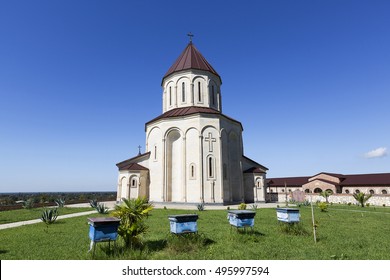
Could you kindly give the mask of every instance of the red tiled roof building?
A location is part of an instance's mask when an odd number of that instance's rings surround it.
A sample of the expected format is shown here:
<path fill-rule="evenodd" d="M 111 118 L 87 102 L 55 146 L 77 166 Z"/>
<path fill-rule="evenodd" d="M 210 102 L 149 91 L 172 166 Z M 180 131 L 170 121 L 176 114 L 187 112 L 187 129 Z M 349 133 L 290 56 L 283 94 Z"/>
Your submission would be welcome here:
<path fill-rule="evenodd" d="M 162 114 L 154 118 L 145 124 L 146 137 L 146 152 L 117 164 L 119 170 L 117 199 L 144 196 L 155 202 L 206 203 L 216 203 L 227 204 L 241 202 L 265 201 L 265 181 L 267 168 L 243 155 L 242 124 L 238 121 L 222 113 L 221 78 L 217 72 L 198 50 L 190 41 L 184 50 L 164 75 L 162 81 Z"/>

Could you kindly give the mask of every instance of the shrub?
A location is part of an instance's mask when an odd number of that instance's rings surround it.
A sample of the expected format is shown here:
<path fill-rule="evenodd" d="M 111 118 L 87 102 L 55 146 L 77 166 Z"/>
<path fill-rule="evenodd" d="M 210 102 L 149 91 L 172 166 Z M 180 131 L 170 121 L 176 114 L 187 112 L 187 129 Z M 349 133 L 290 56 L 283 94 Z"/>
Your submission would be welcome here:
<path fill-rule="evenodd" d="M 383 207 L 386 207 L 386 204 L 382 204 Z"/>
<path fill-rule="evenodd" d="M 318 203 L 318 206 L 322 213 L 323 212 L 327 212 L 328 204 L 325 202 L 322 202 Z"/>
<path fill-rule="evenodd" d="M 64 207 L 65 203 L 65 200 L 62 198 L 57 198 L 59 199 L 55 199 L 55 202 L 59 208 L 60 208 Z"/>
<path fill-rule="evenodd" d="M 252 210 L 256 211 L 258 209 L 258 205 L 256 204 L 252 204 L 251 207 Z"/>
<path fill-rule="evenodd" d="M 245 210 L 247 207 L 248 206 L 244 203 L 242 203 L 238 206 L 238 210 Z"/>
<path fill-rule="evenodd" d="M 365 206 L 368 207 L 370 206 L 370 203 L 366 203 Z"/>
<path fill-rule="evenodd" d="M 364 207 L 366 202 L 371 198 L 372 194 L 366 194 L 362 192 L 358 193 L 354 193 L 353 196 L 358 203 L 359 206 L 359 203 L 361 207 Z"/>
<path fill-rule="evenodd" d="M 94 200 L 90 200 L 90 205 L 91 207 L 96 209 L 96 208 L 98 205 L 98 203 L 96 199 L 92 199 Z"/>
<path fill-rule="evenodd" d="M 204 211 L 205 209 L 205 204 L 203 203 L 201 203 L 197 205 L 198 212 L 199 211 Z"/>
<path fill-rule="evenodd" d="M 104 203 L 97 203 L 97 206 L 94 208 L 96 209 L 98 213 L 102 214 L 106 214 L 108 213 L 108 209 L 105 205 Z"/>
<path fill-rule="evenodd" d="M 30 199 L 18 201 L 15 203 L 22 203 L 22 207 L 25 209 L 32 209 L 34 205 L 34 200 L 32 198 L 28 198 Z"/>
<path fill-rule="evenodd" d="M 118 229 L 118 234 L 123 238 L 126 247 L 137 245 L 141 243 L 141 236 L 146 232 L 148 228 L 144 220 L 144 219 L 148 217 L 149 213 L 153 208 L 153 205 L 149 202 L 147 198 L 127 199 L 123 198 L 122 203 L 115 206 L 115 210 L 113 212 L 113 216 L 121 219 L 120 225 Z"/>
<path fill-rule="evenodd" d="M 47 226 L 55 222 L 58 216 L 58 213 L 57 208 L 47 209 L 45 208 L 42 213 L 41 218 L 41 219 Z"/>

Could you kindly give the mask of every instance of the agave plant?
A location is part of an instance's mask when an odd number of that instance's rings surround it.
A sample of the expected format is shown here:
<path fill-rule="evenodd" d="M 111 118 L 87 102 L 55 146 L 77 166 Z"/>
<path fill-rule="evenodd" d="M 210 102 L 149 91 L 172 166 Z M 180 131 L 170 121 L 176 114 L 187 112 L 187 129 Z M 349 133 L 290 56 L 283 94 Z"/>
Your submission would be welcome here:
<path fill-rule="evenodd" d="M 55 222 L 58 216 L 58 213 L 57 208 L 47 209 L 45 208 L 42 213 L 41 218 L 41 219 L 47 226 Z"/>
<path fill-rule="evenodd" d="M 92 199 L 94 200 L 90 200 L 90 205 L 91 207 L 96 209 L 98 205 L 98 203 L 96 199 Z"/>
<path fill-rule="evenodd" d="M 65 200 L 62 198 L 57 198 L 59 199 L 55 199 L 55 203 L 58 205 L 56 206 L 60 208 L 64 207 L 65 203 Z"/>
<path fill-rule="evenodd" d="M 28 198 L 30 199 L 24 200 L 16 201 L 16 203 L 22 203 L 22 207 L 25 209 L 29 209 L 33 208 L 34 204 L 34 200 L 32 198 Z"/>
<path fill-rule="evenodd" d="M 124 240 L 126 246 L 129 247 L 140 243 L 140 237 L 146 232 L 148 228 L 144 221 L 144 219 L 148 217 L 149 213 L 153 208 L 153 205 L 149 202 L 147 198 L 126 199 L 124 197 L 121 204 L 115 206 L 115 210 L 113 212 L 113 216 L 117 217 L 121 219 L 120 225 L 118 229 L 118 233 Z"/>
<path fill-rule="evenodd" d="M 198 211 L 204 211 L 205 209 L 205 204 L 203 203 L 199 203 L 201 204 L 197 204 L 197 207 Z"/>
<path fill-rule="evenodd" d="M 365 203 L 369 200 L 370 197 L 371 199 L 372 194 L 367 194 L 360 192 L 358 193 L 354 193 L 353 196 L 357 202 L 362 206 L 360 207 L 365 207 Z"/>
<path fill-rule="evenodd" d="M 97 206 L 94 208 L 96 209 L 98 213 L 102 214 L 106 214 L 108 213 L 108 209 L 105 205 L 104 203 L 97 203 Z"/>

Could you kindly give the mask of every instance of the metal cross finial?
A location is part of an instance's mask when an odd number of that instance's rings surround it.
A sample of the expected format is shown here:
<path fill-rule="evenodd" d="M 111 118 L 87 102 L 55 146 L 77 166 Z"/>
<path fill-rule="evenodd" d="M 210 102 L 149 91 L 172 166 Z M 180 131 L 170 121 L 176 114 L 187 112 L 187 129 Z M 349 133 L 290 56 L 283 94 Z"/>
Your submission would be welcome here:
<path fill-rule="evenodd" d="M 139 145 L 138 147 L 139 151 L 138 155 L 141 155 L 141 146 Z"/>
<path fill-rule="evenodd" d="M 192 41 L 192 37 L 194 37 L 194 35 L 190 32 L 186 35 L 189 36 L 190 40 L 191 43 Z"/>

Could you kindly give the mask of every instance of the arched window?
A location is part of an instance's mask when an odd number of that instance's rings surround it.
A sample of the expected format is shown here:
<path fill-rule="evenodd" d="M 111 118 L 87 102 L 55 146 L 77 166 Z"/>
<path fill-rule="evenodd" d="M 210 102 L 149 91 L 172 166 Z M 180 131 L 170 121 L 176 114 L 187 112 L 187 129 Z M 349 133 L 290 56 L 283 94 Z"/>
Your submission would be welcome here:
<path fill-rule="evenodd" d="M 305 189 L 305 193 L 309 193 L 311 191 L 309 189 Z"/>
<path fill-rule="evenodd" d="M 154 148 L 154 160 L 157 161 L 157 145 L 155 145 Z"/>
<path fill-rule="evenodd" d="M 358 190 L 355 190 L 356 195 L 357 194 L 360 193 L 360 190 L 356 189 Z"/>
<path fill-rule="evenodd" d="M 349 194 L 350 192 L 347 188 L 345 191 L 346 194 Z"/>
<path fill-rule="evenodd" d="M 213 156 L 209 156 L 207 159 L 207 172 L 208 178 L 215 178 L 215 171 L 214 160 Z"/>
<path fill-rule="evenodd" d="M 369 192 L 371 195 L 375 194 L 374 190 L 370 189 L 372 190 L 369 190 Z"/>
<path fill-rule="evenodd" d="M 201 82 L 198 82 L 198 101 L 201 102 L 202 100 L 201 84 Z"/>
<path fill-rule="evenodd" d="M 193 162 L 191 165 L 190 163 L 189 170 L 189 178 L 192 180 L 196 179 L 196 172 L 195 165 Z"/>
<path fill-rule="evenodd" d="M 322 191 L 322 189 L 320 188 L 315 188 L 314 191 L 314 193 L 321 193 Z"/>
<path fill-rule="evenodd" d="M 382 190 L 382 194 L 388 194 L 388 192 L 386 190 Z"/>
<path fill-rule="evenodd" d="M 169 104 L 171 107 L 172 103 L 172 87 L 169 87 Z"/>
<path fill-rule="evenodd" d="M 185 100 L 185 84 L 186 83 L 182 82 L 182 101 L 184 104 Z"/>
<path fill-rule="evenodd" d="M 132 178 L 131 183 L 131 187 L 137 187 L 137 182 L 136 178 Z"/>
<path fill-rule="evenodd" d="M 326 189 L 326 192 L 330 193 L 328 194 L 333 194 L 333 190 L 329 189 Z"/>
<path fill-rule="evenodd" d="M 212 92 L 211 96 L 212 100 L 212 105 L 215 105 L 215 96 L 214 85 L 212 85 Z"/>

